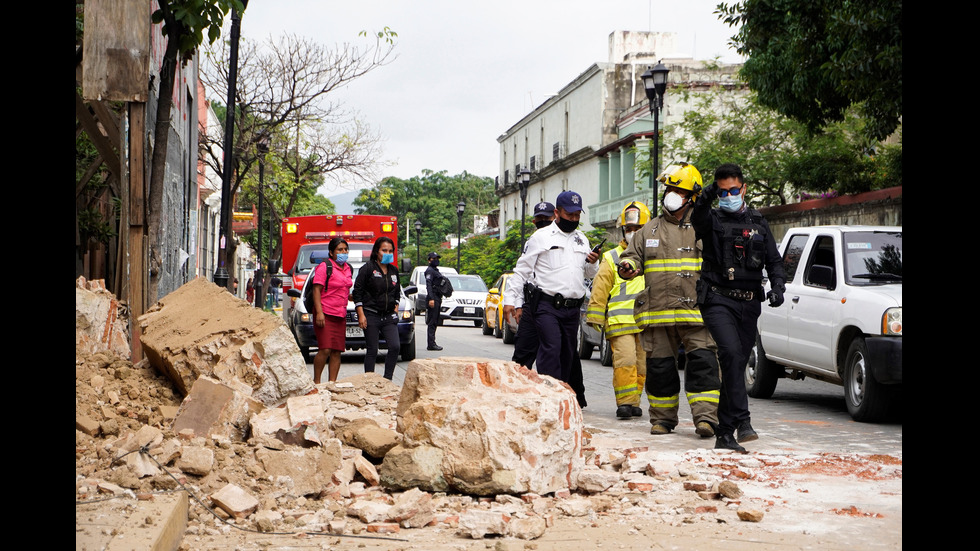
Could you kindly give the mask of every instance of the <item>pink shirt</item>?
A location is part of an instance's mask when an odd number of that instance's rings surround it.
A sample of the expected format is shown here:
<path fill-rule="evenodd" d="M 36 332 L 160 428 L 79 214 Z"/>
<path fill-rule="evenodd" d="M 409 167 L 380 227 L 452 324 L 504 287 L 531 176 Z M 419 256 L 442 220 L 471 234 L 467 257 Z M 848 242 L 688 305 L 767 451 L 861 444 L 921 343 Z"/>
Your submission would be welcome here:
<path fill-rule="evenodd" d="M 313 284 L 323 285 L 326 279 L 326 262 L 331 262 L 333 269 L 326 289 L 321 291 L 321 307 L 325 315 L 342 317 L 346 316 L 349 291 L 353 284 L 352 270 L 349 264 L 339 265 L 331 258 L 317 265 L 313 275 Z"/>

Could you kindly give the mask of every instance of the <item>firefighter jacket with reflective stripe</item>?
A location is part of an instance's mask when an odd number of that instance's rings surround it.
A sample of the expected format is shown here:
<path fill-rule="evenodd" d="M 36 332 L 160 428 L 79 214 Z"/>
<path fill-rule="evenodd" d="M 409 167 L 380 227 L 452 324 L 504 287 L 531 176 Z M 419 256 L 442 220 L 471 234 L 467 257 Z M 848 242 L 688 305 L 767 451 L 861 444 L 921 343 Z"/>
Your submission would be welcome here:
<path fill-rule="evenodd" d="M 635 298 L 643 291 L 644 284 L 640 277 L 628 281 L 619 277 L 617 270 L 619 259 L 626 245 L 624 240 L 617 247 L 604 253 L 598 273 L 593 282 L 591 297 L 587 311 L 587 322 L 591 324 L 604 325 L 606 337 L 609 338 L 641 331 L 634 319 Z"/>
<path fill-rule="evenodd" d="M 703 320 L 697 305 L 696 284 L 700 276 L 701 262 L 701 249 L 694 230 L 689 223 L 680 221 L 667 211 L 653 219 L 637 232 L 622 255 L 634 268 L 642 270 L 645 288 L 637 299 L 634 317 L 639 327 L 673 325 L 703 325 Z"/>

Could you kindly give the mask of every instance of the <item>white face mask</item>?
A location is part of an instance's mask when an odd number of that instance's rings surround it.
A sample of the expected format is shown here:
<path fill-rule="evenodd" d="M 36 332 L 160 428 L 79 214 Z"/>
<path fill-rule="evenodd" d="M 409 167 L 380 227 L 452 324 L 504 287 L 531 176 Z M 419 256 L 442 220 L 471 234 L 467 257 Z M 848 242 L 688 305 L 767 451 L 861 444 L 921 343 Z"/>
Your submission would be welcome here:
<path fill-rule="evenodd" d="M 624 234 L 624 238 L 627 243 L 629 243 L 632 239 L 636 232 L 632 231 L 633 232 L 628 232 Z"/>
<path fill-rule="evenodd" d="M 686 201 L 685 197 L 678 193 L 671 191 L 665 194 L 663 201 L 663 205 L 668 211 L 673 212 L 683 207 Z"/>

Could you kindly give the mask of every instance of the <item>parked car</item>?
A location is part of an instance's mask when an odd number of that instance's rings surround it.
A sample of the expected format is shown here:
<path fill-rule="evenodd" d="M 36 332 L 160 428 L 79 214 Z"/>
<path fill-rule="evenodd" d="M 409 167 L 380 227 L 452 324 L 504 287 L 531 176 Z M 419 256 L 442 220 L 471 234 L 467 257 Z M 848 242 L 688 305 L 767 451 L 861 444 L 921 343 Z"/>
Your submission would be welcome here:
<path fill-rule="evenodd" d="M 599 360 L 602 366 L 612 366 L 612 351 L 608 341 L 605 337 L 603 329 L 596 329 L 586 322 L 586 313 L 588 306 L 591 293 L 591 281 L 587 288 L 586 298 L 581 307 L 580 314 L 578 338 L 578 354 L 581 359 L 591 359 L 594 348 L 599 348 Z"/>
<path fill-rule="evenodd" d="M 425 277 L 425 272 L 428 266 L 417 266 L 412 272 L 409 280 L 409 284 L 417 288 L 415 299 L 415 310 L 417 315 L 424 315 L 427 307 L 427 289 Z M 443 275 L 456 274 L 458 273 L 456 269 L 448 266 L 439 266 L 438 269 Z"/>
<path fill-rule="evenodd" d="M 493 334 L 496 338 L 502 338 L 505 344 L 513 344 L 516 338 L 516 327 L 512 327 L 510 323 L 503 319 L 503 296 L 513 272 L 506 272 L 500 276 L 487 292 L 485 299 L 485 307 L 483 319 L 483 335 Z"/>
<path fill-rule="evenodd" d="M 843 386 L 847 410 L 856 421 L 881 420 L 902 395 L 902 228 L 883 226 L 820 226 L 789 229 L 780 245 L 787 276 L 785 303 L 776 309 L 763 305 L 759 323 L 759 337 L 746 371 L 746 384 L 749 396 L 766 399 L 772 395 L 780 378 L 802 379 L 807 376 Z"/>
<path fill-rule="evenodd" d="M 453 287 L 453 296 L 443 298 L 441 303 L 439 326 L 446 320 L 465 321 L 471 321 L 475 327 L 482 327 L 486 301 L 487 287 L 479 276 L 462 274 L 449 274 L 446 275 Z"/>
<path fill-rule="evenodd" d="M 398 331 L 400 343 L 400 356 L 402 361 L 413 361 L 416 356 L 414 301 L 407 296 L 416 292 L 414 285 L 401 290 L 401 296 L 398 308 Z M 316 350 L 318 346 L 313 325 L 313 315 L 307 312 L 303 300 L 296 300 L 295 305 L 289 312 L 290 319 L 288 324 L 305 360 L 308 364 L 314 355 L 311 350 Z M 348 301 L 346 320 L 346 350 L 358 350 L 366 348 L 366 337 L 359 325 L 356 310 L 352 301 Z M 286 293 L 293 298 L 301 299 L 306 286 L 312 284 L 312 277 L 307 277 L 302 289 L 291 289 Z M 382 333 L 379 337 L 379 348 L 387 350 L 387 344 Z M 360 266 L 352 262 L 355 276 Z"/>

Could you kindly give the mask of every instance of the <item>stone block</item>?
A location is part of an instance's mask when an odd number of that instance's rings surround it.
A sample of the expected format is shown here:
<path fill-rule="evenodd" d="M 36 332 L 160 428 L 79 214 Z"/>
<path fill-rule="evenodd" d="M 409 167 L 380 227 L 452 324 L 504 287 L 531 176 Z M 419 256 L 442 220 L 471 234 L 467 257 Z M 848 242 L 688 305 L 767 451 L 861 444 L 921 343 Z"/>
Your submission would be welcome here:
<path fill-rule="evenodd" d="M 240 487 L 230 483 L 210 495 L 210 498 L 215 505 L 223 510 L 233 517 L 240 519 L 245 518 L 254 512 L 258 508 L 259 502 L 256 498 Z"/>
<path fill-rule="evenodd" d="M 220 435 L 240 441 L 246 432 L 250 417 L 263 408 L 261 403 L 219 381 L 202 376 L 194 382 L 187 397 L 183 400 L 173 423 L 172 429 L 176 434 L 188 429 L 198 436 Z"/>

